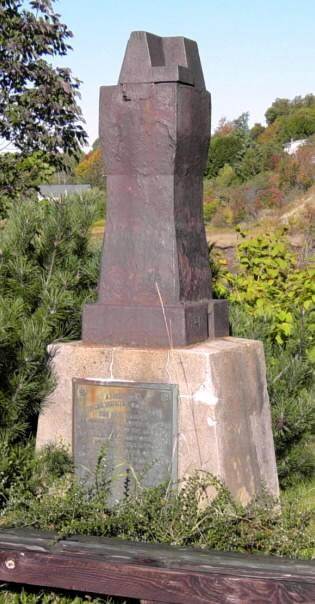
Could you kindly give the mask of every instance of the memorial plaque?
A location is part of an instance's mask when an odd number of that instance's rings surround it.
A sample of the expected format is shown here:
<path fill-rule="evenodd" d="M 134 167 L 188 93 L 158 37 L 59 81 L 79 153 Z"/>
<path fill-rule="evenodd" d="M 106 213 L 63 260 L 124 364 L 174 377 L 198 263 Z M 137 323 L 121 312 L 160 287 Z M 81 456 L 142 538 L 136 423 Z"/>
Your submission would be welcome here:
<path fill-rule="evenodd" d="M 132 490 L 136 478 L 144 486 L 154 486 L 171 479 L 177 480 L 176 428 L 177 424 L 177 386 L 166 384 L 136 383 L 130 382 L 111 382 L 87 379 L 73 379 L 73 452 L 77 475 L 84 483 L 93 483 L 95 479 L 95 471 L 100 452 L 104 452 L 103 466 L 106 473 L 112 480 L 111 487 L 111 501 L 120 500 L 126 491 Z"/>

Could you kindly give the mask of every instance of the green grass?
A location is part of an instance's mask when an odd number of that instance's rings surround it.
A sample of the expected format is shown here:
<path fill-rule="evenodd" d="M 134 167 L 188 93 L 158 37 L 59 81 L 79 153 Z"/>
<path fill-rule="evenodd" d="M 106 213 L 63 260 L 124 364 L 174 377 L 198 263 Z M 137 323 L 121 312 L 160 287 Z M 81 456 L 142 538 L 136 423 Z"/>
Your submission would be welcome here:
<path fill-rule="evenodd" d="M 95 604 L 127 604 L 126 600 L 119 599 L 95 597 L 88 594 L 84 594 L 76 595 L 75 592 L 68 592 L 54 591 L 32 588 L 24 588 L 22 589 L 18 586 L 13 586 L 9 590 L 7 586 L 0 586 L 0 604 L 81 604 L 89 602 Z M 131 603 L 135 600 L 127 600 Z"/>
<path fill-rule="evenodd" d="M 310 533 L 315 537 L 315 477 L 313 480 L 306 482 L 301 482 L 296 485 L 285 490 L 282 496 L 283 501 L 284 505 L 288 505 L 293 504 L 298 508 L 300 512 L 304 513 L 304 512 L 312 514 L 312 519 L 310 525 Z M 314 552 L 314 558 L 315 556 L 315 550 Z"/>
<path fill-rule="evenodd" d="M 93 604 L 131 604 L 139 601 L 107 597 L 99 597 L 89 594 L 79 594 L 75 592 L 52 591 L 47 589 L 33 588 L 21 588 L 21 586 L 14 586 L 2 585 L 0 588 L 0 604 L 83 604 L 89 602 Z M 315 511 L 315 478 L 312 482 L 302 483 L 288 489 L 282 494 L 282 513 L 286 516 L 290 508 L 294 509 L 298 508 L 301 514 L 309 514 Z M 260 511 L 258 515 L 248 516 L 245 524 L 249 523 L 257 524 L 257 530 L 258 532 L 267 530 L 270 534 L 269 538 L 266 533 L 265 539 L 272 541 L 275 537 L 275 544 L 281 535 L 277 530 L 273 538 L 273 529 L 272 525 L 267 526 L 266 521 Z M 139 517 L 136 519 L 135 509 L 130 515 L 129 522 L 146 522 L 143 514 L 144 510 L 140 504 Z M 219 521 L 218 531 L 222 531 L 222 526 Z M 250 531 L 248 535 L 254 536 L 255 532 Z M 286 522 L 281 529 L 281 533 L 285 528 Z M 304 528 L 302 525 L 299 531 L 303 532 Z M 122 526 L 127 520 L 122 518 L 123 521 Z M 244 532 L 244 528 L 240 526 L 240 530 Z M 307 557 L 309 558 L 311 554 L 309 550 Z M 237 524 L 237 517 L 235 514 L 235 521 Z M 314 520 L 313 522 L 313 530 L 315 530 Z M 315 556 L 315 550 L 312 555 Z M 83 510 L 83 514 L 87 512 Z M 148 507 L 148 500 L 146 504 Z M 224 513 L 222 508 L 221 512 Z"/>
<path fill-rule="evenodd" d="M 92 229 L 96 227 L 103 227 L 104 229 L 105 225 L 105 219 L 103 218 L 101 218 L 97 220 L 93 223 L 92 228 Z"/>

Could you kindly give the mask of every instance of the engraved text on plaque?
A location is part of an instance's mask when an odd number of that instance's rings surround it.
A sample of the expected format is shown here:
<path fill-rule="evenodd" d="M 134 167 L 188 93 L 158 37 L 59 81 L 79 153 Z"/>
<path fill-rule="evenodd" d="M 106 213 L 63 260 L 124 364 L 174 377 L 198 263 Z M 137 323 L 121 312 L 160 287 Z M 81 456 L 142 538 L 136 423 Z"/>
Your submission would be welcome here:
<path fill-rule="evenodd" d="M 133 484 L 136 476 L 143 486 L 155 486 L 170 479 L 176 480 L 177 472 L 176 435 L 177 387 L 173 385 L 129 382 L 109 382 L 87 379 L 73 379 L 73 407 L 74 417 L 73 426 L 74 432 L 73 436 L 74 458 L 77 473 L 81 480 L 92 483 L 95 478 L 96 465 L 101 451 L 104 455 L 102 464 L 107 476 L 111 478 L 112 500 L 120 499 Z"/>

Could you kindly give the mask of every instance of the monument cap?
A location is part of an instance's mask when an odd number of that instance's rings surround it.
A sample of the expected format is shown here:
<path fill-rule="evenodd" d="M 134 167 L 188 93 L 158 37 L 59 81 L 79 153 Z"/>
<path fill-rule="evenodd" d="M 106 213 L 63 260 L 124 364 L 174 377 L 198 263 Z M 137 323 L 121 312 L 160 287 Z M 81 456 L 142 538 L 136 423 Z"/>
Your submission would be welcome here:
<path fill-rule="evenodd" d="M 205 89 L 205 84 L 197 45 L 195 41 L 182 37 L 162 37 L 143 31 L 135 31 L 131 33 L 127 46 L 118 82 L 119 84 L 136 83 L 149 83 L 178 82 L 192 86 L 201 89 Z"/>

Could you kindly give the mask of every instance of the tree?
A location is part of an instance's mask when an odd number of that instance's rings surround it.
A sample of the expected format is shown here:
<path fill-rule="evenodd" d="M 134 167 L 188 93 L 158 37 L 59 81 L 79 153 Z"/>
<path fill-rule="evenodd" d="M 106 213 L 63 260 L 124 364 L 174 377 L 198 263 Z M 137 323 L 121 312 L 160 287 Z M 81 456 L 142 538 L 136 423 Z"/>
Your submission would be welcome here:
<path fill-rule="evenodd" d="M 99 148 L 100 148 L 101 144 L 100 143 L 100 139 L 98 136 L 97 140 L 96 138 L 92 145 L 92 149 L 93 151 Z"/>
<path fill-rule="evenodd" d="M 219 171 L 227 164 L 233 167 L 238 161 L 244 145 L 243 137 L 238 131 L 234 131 L 230 134 L 227 134 L 223 136 L 217 135 L 214 136 L 211 142 L 209 150 L 209 157 L 207 171 L 207 178 L 213 178 L 217 176 Z"/>
<path fill-rule="evenodd" d="M 307 94 L 305 97 L 297 96 L 292 100 L 281 98 L 277 98 L 267 110 L 265 115 L 268 126 L 280 121 L 280 123 L 286 124 L 287 120 L 294 119 L 293 116 L 306 116 L 306 120 L 314 113 L 315 107 L 315 95 L 311 94 Z M 309 136 L 309 131 L 306 126 L 305 136 Z M 303 127 L 300 126 L 300 131 L 301 129 L 303 135 Z"/>
<path fill-rule="evenodd" d="M 41 182 L 50 180 L 53 169 L 44 159 L 41 153 L 35 153 L 28 156 L 24 156 L 20 154 L 7 153 L 0 155 L 0 189 L 1 193 L 0 200 L 0 216 L 6 216 L 13 199 L 16 199 L 25 192 L 25 187 L 31 184 L 35 189 Z"/>
<path fill-rule="evenodd" d="M 237 131 L 238 130 L 248 133 L 249 131 L 249 112 L 244 112 L 237 118 L 233 121 L 234 127 Z"/>
<path fill-rule="evenodd" d="M 35 432 L 38 412 L 51 385 L 47 344 L 62 338 L 71 339 L 80 337 L 81 312 L 83 303 L 93 297 L 98 274 L 99 254 L 89 246 L 89 231 L 97 214 L 98 198 L 83 194 L 56 203 L 52 200 L 36 200 L 26 199 L 11 206 L 5 227 L 0 234 L 1 260 L 0 265 L 0 371 L 1 375 L 0 392 L 0 452 L 2 442 L 19 442 Z"/>
<path fill-rule="evenodd" d="M 284 115 L 288 115 L 290 111 L 290 103 L 289 99 L 283 98 L 277 98 L 272 104 L 265 112 L 265 117 L 268 125 L 270 125 L 279 117 Z"/>
<path fill-rule="evenodd" d="M 237 176 L 244 182 L 264 170 L 264 154 L 262 146 L 254 142 L 252 142 L 241 155 L 240 160 L 235 166 Z"/>
<path fill-rule="evenodd" d="M 315 134 L 315 106 L 311 107 L 302 107 L 286 116 L 279 118 L 279 137 L 282 143 L 292 140 L 303 139 Z"/>
<path fill-rule="evenodd" d="M 265 127 L 261 124 L 256 122 L 252 128 L 250 130 L 250 135 L 253 140 L 255 140 L 265 131 Z"/>
<path fill-rule="evenodd" d="M 22 157 L 28 157 L 34 154 L 42 154 L 41 159 L 48 165 L 61 168 L 65 154 L 76 155 L 87 139 L 82 123 L 81 111 L 77 103 L 79 85 L 79 81 L 72 77 L 70 69 L 53 66 L 48 59 L 58 56 L 64 56 L 72 48 L 68 43 L 73 33 L 61 22 L 58 14 L 53 9 L 53 0 L 31 0 L 29 9 L 25 8 L 22 0 L 0 0 L 0 137 L 4 142 L 2 150 L 8 145 L 12 144 Z"/>
<path fill-rule="evenodd" d="M 247 112 L 242 114 L 237 118 L 229 123 L 224 117 L 219 122 L 218 127 L 211 141 L 209 149 L 209 157 L 206 175 L 209 179 L 217 176 L 219 172 L 225 165 L 234 166 L 241 160 L 251 142 L 248 123 L 249 117 L 249 113 Z"/>
<path fill-rule="evenodd" d="M 98 146 L 86 154 L 75 168 L 74 171 L 77 181 L 84 183 L 90 184 L 92 186 L 101 188 L 105 188 L 105 168 L 101 150 L 102 149 Z"/>
<path fill-rule="evenodd" d="M 233 121 L 228 121 L 226 117 L 222 117 L 219 121 L 216 129 L 214 135 L 217 136 L 223 136 L 231 134 L 235 129 L 235 127 Z"/>

